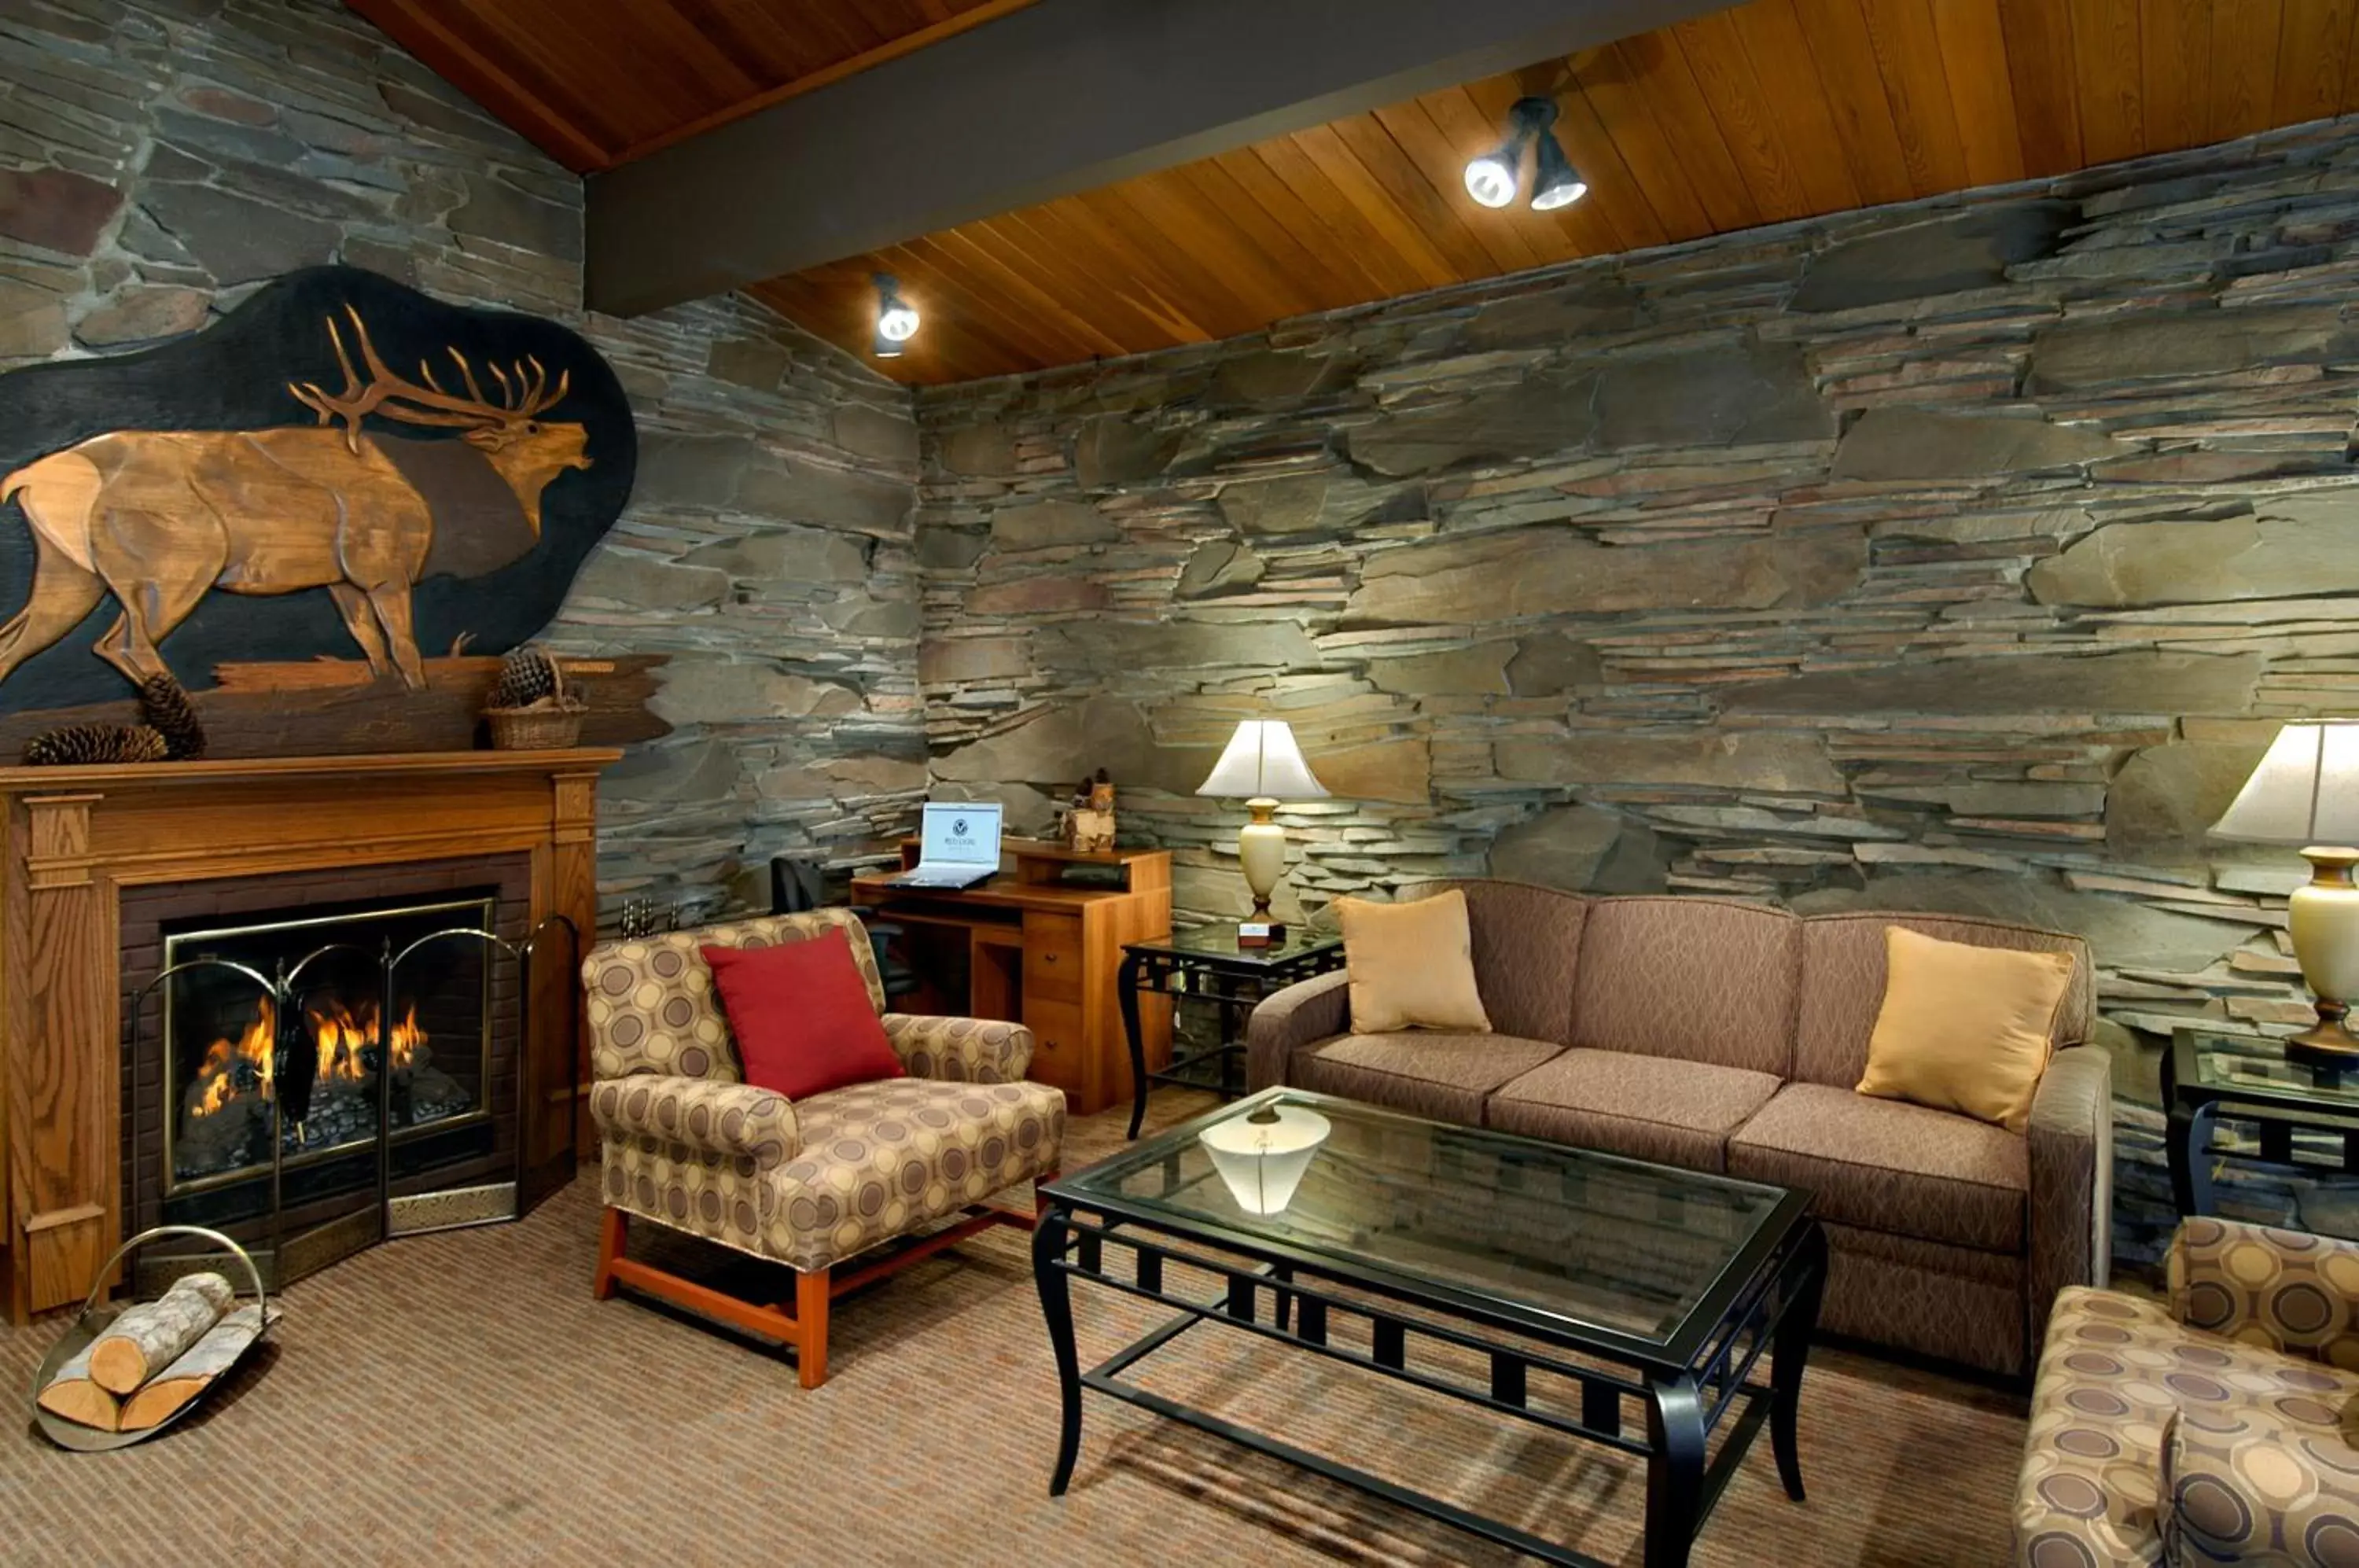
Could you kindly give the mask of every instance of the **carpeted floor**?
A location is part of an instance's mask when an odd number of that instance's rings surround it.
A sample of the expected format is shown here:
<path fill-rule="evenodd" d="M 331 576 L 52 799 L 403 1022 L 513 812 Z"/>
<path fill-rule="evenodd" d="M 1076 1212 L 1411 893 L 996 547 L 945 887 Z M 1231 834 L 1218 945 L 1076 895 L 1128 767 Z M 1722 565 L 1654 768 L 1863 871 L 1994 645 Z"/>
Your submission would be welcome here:
<path fill-rule="evenodd" d="M 1081 1464 L 1067 1498 L 1045 1496 L 1057 1421 L 1053 1375 L 1021 1233 L 997 1230 L 836 1306 L 829 1385 L 803 1393 L 786 1356 L 629 1299 L 590 1300 L 596 1187 L 585 1178 L 521 1224 L 414 1238 L 379 1247 L 294 1287 L 267 1364 L 180 1431 L 113 1455 L 54 1452 L 27 1423 L 0 1443 L 0 1563 L 234 1565 L 842 1563 L 1504 1563 L 1513 1559 L 1452 1530 L 1110 1401 L 1088 1395 Z M 1827 1349 L 1815 1356 L 1804 1393 L 1801 1440 L 1809 1503 L 1786 1501 L 1764 1435 L 1708 1528 L 1696 1558 L 1717 1568 L 2002 1563 L 2023 1419 L 2020 1398 Z M 1286 1432 L 1297 1441 L 1620 1563 L 1636 1563 L 1645 1483 L 1636 1462 L 1234 1334 L 1200 1327 L 1157 1358 L 1150 1386 Z M 1103 1290 L 1076 1290 L 1085 1366 L 1151 1325 L 1158 1311 Z M 0 1377 L 23 1390 L 58 1324 L 0 1332 Z M 1119 1144 L 1121 1113 L 1076 1123 L 1066 1164 L 1074 1170 Z M 1165 1091 L 1154 1107 L 1158 1124 L 1202 1108 L 1203 1099 Z"/>

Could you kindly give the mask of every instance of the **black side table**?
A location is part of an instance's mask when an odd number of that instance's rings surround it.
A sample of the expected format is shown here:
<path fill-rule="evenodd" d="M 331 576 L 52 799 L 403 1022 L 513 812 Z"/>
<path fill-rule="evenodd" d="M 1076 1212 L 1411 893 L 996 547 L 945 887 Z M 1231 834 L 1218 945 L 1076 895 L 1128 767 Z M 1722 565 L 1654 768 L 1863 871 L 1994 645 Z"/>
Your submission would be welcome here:
<path fill-rule="evenodd" d="M 1244 1050 L 1242 1024 L 1255 1004 L 1279 989 L 1343 965 L 1341 935 L 1291 925 L 1285 943 L 1264 948 L 1239 948 L 1234 923 L 1215 923 L 1150 941 L 1125 944 L 1116 981 L 1136 1092 L 1128 1138 L 1137 1139 L 1151 1087 L 1161 1083 L 1212 1087 L 1188 1070 L 1208 1061 L 1218 1061 L 1218 1091 L 1232 1097 L 1242 1090 L 1233 1067 Z M 1146 1070 L 1138 999 L 1141 991 L 1206 996 L 1220 1011 L 1222 1039 L 1220 1044 L 1173 1057 L 1165 1070 L 1150 1073 Z"/>
<path fill-rule="evenodd" d="M 2167 1115 L 2166 1147 L 2176 1207 L 2181 1215 L 2205 1215 L 2214 1212 L 2210 1146 L 2216 1122 L 2221 1116 L 2258 1124 L 2261 1160 L 2277 1164 L 2294 1163 L 2292 1136 L 2299 1128 L 2340 1136 L 2343 1171 L 2359 1171 L 2359 1059 L 2341 1061 L 2288 1050 L 2283 1041 L 2266 1036 L 2188 1028 L 2175 1030 L 2171 1048 L 2162 1062 L 2162 1088 Z"/>

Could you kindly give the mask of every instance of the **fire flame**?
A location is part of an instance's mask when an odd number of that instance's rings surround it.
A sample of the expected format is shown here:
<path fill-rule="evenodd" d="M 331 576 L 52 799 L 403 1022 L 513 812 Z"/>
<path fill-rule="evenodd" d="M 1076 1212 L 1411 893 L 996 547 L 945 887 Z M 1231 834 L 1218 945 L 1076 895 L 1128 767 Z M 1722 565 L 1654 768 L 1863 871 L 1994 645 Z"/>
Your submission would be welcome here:
<path fill-rule="evenodd" d="M 240 1094 L 236 1084 L 240 1063 L 250 1069 L 265 1099 L 273 1095 L 276 1077 L 276 1011 L 267 999 L 258 1005 L 257 1014 L 235 1040 L 217 1039 L 207 1050 L 198 1078 L 202 1091 L 189 1109 L 192 1116 L 209 1116 Z M 355 1009 L 340 1001 L 305 1010 L 316 1048 L 317 1083 L 361 1083 L 366 1078 L 362 1051 L 378 1043 L 377 1007 L 374 1001 L 363 1001 Z M 409 1067 L 428 1035 L 418 1024 L 414 1001 L 392 1029 L 391 1062 L 397 1070 Z"/>

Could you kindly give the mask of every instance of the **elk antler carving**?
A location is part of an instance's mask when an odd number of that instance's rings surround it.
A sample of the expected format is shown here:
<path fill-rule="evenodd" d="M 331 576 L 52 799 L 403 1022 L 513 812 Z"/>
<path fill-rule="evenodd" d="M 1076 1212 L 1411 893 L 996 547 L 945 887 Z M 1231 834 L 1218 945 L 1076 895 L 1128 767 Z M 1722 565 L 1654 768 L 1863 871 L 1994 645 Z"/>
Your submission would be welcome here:
<path fill-rule="evenodd" d="M 570 388 L 570 371 L 560 374 L 553 388 L 539 361 L 532 355 L 505 370 L 495 364 L 487 367 L 501 391 L 498 402 L 485 396 L 468 360 L 454 346 L 446 348 L 467 391 L 464 397 L 447 391 L 436 379 L 431 365 L 421 359 L 415 382 L 392 372 L 378 354 L 356 307 L 345 307 L 354 330 L 367 380 L 356 371 L 333 316 L 326 323 L 346 384 L 341 394 L 331 394 L 315 383 L 287 383 L 291 395 L 316 412 L 321 426 L 342 419 L 348 450 L 357 452 L 363 418 L 373 412 L 409 423 L 495 433 L 503 442 L 540 412 L 564 399 Z"/>

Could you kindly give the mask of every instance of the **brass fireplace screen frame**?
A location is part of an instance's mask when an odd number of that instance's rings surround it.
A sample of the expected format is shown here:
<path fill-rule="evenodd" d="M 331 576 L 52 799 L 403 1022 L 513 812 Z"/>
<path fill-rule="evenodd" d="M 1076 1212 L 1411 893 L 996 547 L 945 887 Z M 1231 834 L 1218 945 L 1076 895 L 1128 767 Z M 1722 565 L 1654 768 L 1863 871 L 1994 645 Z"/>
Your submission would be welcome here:
<path fill-rule="evenodd" d="M 267 1266 L 277 1287 L 381 1239 L 512 1220 L 521 1216 L 527 1170 L 527 1139 L 521 1116 L 514 1138 L 514 1171 L 505 1181 L 396 1196 L 393 1192 L 392 1074 L 386 1051 L 375 1076 L 375 1203 L 351 1217 L 364 1225 L 336 1220 L 294 1238 L 286 1235 L 285 1174 L 289 1163 L 367 1149 L 358 1140 L 288 1160 L 282 1094 L 271 1094 Z M 199 969 L 224 970 L 242 975 L 272 1002 L 277 1027 L 284 1031 L 299 1015 L 306 968 L 330 953 L 356 954 L 379 965 L 379 1017 L 389 1029 L 395 985 L 403 963 L 430 943 L 470 939 L 486 949 L 485 983 L 489 987 L 493 963 L 503 956 L 516 966 L 516 1101 L 520 1113 L 538 1086 L 532 1081 L 534 960 L 544 942 L 561 931 L 569 969 L 579 965 L 582 946 L 581 929 L 564 914 L 551 914 L 515 943 L 489 930 L 458 926 L 428 932 L 396 952 L 388 939 L 375 954 L 354 943 L 331 943 L 314 950 L 274 977 L 230 959 L 199 958 L 167 965 L 129 997 L 133 1052 L 136 1061 L 150 996 L 179 975 Z M 423 1137 L 491 1115 L 484 1108 L 404 1130 Z M 570 1109 L 580 1098 L 579 1054 L 566 1051 L 567 1083 L 560 1100 Z M 580 1031 L 580 988 L 568 985 L 573 1018 L 568 1040 Z M 188 1260 L 162 1259 L 157 1279 L 167 1282 Z M 132 1083 L 134 1126 L 139 1125 L 140 1099 L 136 1073 Z M 232 1174 L 238 1181 L 258 1181 L 261 1173 L 250 1167 Z M 366 918 L 379 911 L 363 910 L 355 917 L 320 917 L 322 921 Z M 569 1143 L 574 1136 L 574 1117 L 568 1116 Z M 458 908 L 474 907 L 473 898 L 455 901 Z M 486 1074 L 484 1088 L 487 1102 L 493 1087 Z M 485 1029 L 493 1022 L 486 996 Z"/>
<path fill-rule="evenodd" d="M 450 912 L 480 911 L 480 926 L 451 926 L 428 934 L 408 949 L 463 931 L 496 932 L 498 896 L 417 903 L 338 914 L 299 917 L 167 934 L 162 942 L 163 976 L 203 966 L 206 961 L 181 963 L 177 955 L 188 945 L 314 928 L 429 916 Z M 181 1115 L 175 1104 L 178 1039 L 174 1018 L 177 986 L 165 985 L 162 994 L 162 1196 L 167 1200 L 256 1180 L 275 1161 L 261 1161 L 188 1180 L 179 1178 L 175 1153 Z M 381 1127 L 377 1135 L 399 1143 L 427 1133 L 451 1130 L 491 1118 L 494 953 L 486 952 L 483 970 L 476 1076 L 482 1091 L 474 1110 L 397 1130 Z M 372 1138 L 363 1136 L 285 1157 L 284 1165 L 303 1166 L 366 1147 Z M 288 1001 L 266 985 L 256 999 L 270 1004 L 280 1040 L 274 1041 L 274 1052 L 281 1051 L 287 1030 L 300 1026 L 300 1015 L 288 1017 Z M 385 1079 L 389 1060 L 386 1040 L 394 1021 L 384 1010 L 392 989 L 387 985 L 378 1002 L 381 1058 L 376 1075 Z M 335 943 L 303 954 L 289 973 L 296 976 L 315 958 L 327 952 L 367 952 L 352 943 Z M 274 1108 L 272 1137 L 284 1136 Z M 251 978 L 256 972 L 234 964 Z M 527 1044 L 518 1040 L 519 1058 Z"/>

